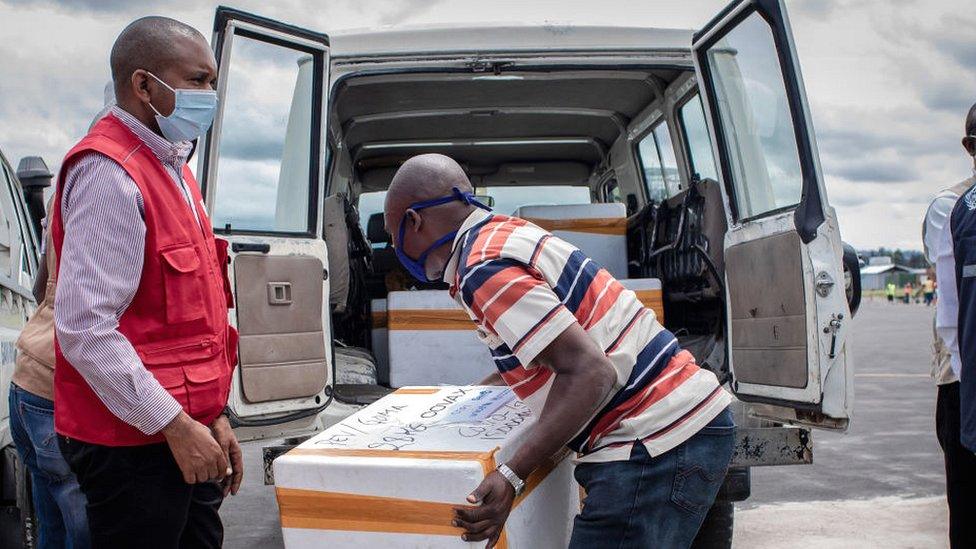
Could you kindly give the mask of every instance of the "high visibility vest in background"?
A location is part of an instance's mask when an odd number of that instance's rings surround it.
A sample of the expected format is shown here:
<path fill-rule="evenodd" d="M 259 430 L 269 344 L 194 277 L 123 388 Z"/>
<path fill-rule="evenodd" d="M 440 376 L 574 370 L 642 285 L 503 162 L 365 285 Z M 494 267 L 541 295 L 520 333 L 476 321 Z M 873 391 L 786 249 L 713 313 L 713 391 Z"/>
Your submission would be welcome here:
<path fill-rule="evenodd" d="M 976 451 L 976 332 L 976 252 L 976 185 L 964 193 L 957 202 L 950 218 L 959 306 L 957 331 L 961 365 L 960 380 L 960 399 L 961 443 L 971 451 Z"/>

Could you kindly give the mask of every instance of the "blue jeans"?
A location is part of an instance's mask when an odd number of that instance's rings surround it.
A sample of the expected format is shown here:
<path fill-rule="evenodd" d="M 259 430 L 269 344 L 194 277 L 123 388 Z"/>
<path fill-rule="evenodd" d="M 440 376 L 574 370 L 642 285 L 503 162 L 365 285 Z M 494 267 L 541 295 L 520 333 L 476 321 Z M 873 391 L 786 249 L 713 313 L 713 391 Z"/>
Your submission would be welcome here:
<path fill-rule="evenodd" d="M 570 545 L 571 549 L 611 548 L 616 549 L 680 549 L 690 547 L 724 480 L 732 455 L 735 430 L 730 410 L 726 409 L 707 426 L 685 442 L 663 454 L 651 458 L 643 444 L 635 443 L 629 460 L 600 463 L 583 463 L 576 466 L 575 477 L 586 492 L 582 513 L 576 516 Z"/>
<path fill-rule="evenodd" d="M 90 547 L 89 532 L 86 509 L 87 502 L 75 477 L 60 451 L 54 427 L 54 411 L 53 402 L 24 390 L 11 382 L 9 401 L 11 431 L 18 454 L 31 475 L 32 493 L 35 512 L 39 523 L 38 534 L 38 545 L 41 549 L 56 548 L 86 549 Z"/>

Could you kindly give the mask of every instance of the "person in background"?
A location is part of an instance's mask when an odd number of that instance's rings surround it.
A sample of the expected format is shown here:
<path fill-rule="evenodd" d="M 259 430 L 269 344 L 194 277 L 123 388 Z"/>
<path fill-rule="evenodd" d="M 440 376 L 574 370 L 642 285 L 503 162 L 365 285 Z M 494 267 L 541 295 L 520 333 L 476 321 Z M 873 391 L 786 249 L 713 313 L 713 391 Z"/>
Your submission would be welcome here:
<path fill-rule="evenodd" d="M 226 242 L 215 240 L 196 182 L 186 164 L 194 140 L 207 131 L 216 108 L 216 63 L 206 39 L 193 28 L 167 17 L 147 17 L 136 20 L 123 30 L 112 47 L 111 66 L 117 103 L 66 156 L 62 164 L 49 223 L 57 265 L 58 286 L 55 298 L 56 365 L 54 384 L 55 424 L 60 448 L 87 499 L 89 528 L 93 547 L 220 547 L 224 538 L 218 510 L 226 494 L 237 492 L 243 472 L 240 448 L 224 412 L 236 357 L 236 332 L 227 324 Z"/>
<path fill-rule="evenodd" d="M 934 272 L 934 268 L 929 267 L 926 278 L 922 285 L 924 302 L 927 307 L 932 305 L 934 299 L 936 283 Z"/>
<path fill-rule="evenodd" d="M 894 303 L 895 296 L 896 290 L 896 286 L 894 282 L 887 282 L 885 290 L 888 303 Z"/>
<path fill-rule="evenodd" d="M 58 448 L 54 422 L 54 370 L 55 366 L 54 319 L 53 311 L 56 282 L 56 260 L 49 230 L 45 231 L 43 249 L 33 289 L 37 307 L 16 341 L 17 353 L 9 395 L 9 417 L 11 434 L 21 461 L 30 473 L 32 498 L 38 524 L 37 533 L 37 546 L 42 549 L 55 548 L 83 549 L 90 546 L 86 507 L 87 502 L 75 476 Z"/>
<path fill-rule="evenodd" d="M 929 206 L 923 227 L 923 242 L 927 259 L 935 264 L 936 290 L 936 335 L 933 362 L 933 376 L 938 387 L 936 410 L 936 428 L 938 440 L 943 450 L 946 474 L 946 489 L 949 512 L 949 538 L 952 549 L 976 547 L 976 522 L 972 518 L 972 512 L 976 507 L 976 459 L 971 446 L 967 448 L 962 438 L 963 416 L 961 372 L 964 359 L 976 361 L 971 335 L 965 338 L 970 350 L 967 357 L 962 356 L 962 316 L 976 314 L 975 305 L 967 300 L 967 307 L 962 310 L 957 276 L 956 253 L 953 228 L 971 208 L 962 204 L 960 197 L 971 192 L 976 180 L 973 176 L 939 193 Z M 976 105 L 972 106 L 967 116 L 963 146 L 976 165 Z M 970 368 L 970 381 L 976 376 L 976 369 Z M 974 427 L 970 418 L 969 428 Z M 971 331 L 975 327 L 967 323 Z M 974 405 L 971 399 L 968 408 Z M 970 435 L 970 445 L 974 442 Z"/>

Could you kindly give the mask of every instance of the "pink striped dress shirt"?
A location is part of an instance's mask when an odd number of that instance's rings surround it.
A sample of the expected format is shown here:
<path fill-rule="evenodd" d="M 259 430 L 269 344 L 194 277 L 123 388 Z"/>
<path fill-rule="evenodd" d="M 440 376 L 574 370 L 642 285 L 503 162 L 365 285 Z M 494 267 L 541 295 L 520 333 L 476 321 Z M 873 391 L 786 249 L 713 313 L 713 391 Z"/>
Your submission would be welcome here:
<path fill-rule="evenodd" d="M 143 199 L 137 185 L 120 165 L 102 154 L 93 152 L 83 155 L 66 171 L 61 206 L 65 235 L 62 246 L 54 309 L 56 335 L 64 356 L 84 378 L 110 411 L 122 420 L 148 435 L 157 433 L 179 414 L 181 406 L 144 366 L 131 344 L 118 330 L 119 320 L 129 305 L 139 286 L 144 257 L 145 228 Z M 192 147 L 190 142 L 171 143 L 151 130 L 130 114 L 117 106 L 110 111 L 132 130 L 159 159 L 188 202 L 192 199 L 180 172 Z"/>

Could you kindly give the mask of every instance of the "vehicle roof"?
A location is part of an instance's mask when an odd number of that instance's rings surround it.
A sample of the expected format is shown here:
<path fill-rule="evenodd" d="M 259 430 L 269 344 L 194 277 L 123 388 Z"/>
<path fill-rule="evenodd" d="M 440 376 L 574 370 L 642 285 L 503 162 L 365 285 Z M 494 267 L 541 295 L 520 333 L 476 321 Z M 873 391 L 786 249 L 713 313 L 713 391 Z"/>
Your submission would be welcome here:
<path fill-rule="evenodd" d="M 404 27 L 330 32 L 331 53 L 333 57 L 357 57 L 361 56 L 459 53 L 519 52 L 544 50 L 565 51 L 672 50 L 689 51 L 692 41 L 693 30 L 637 27 L 590 26 L 545 24 L 539 25 L 500 25 Z"/>

